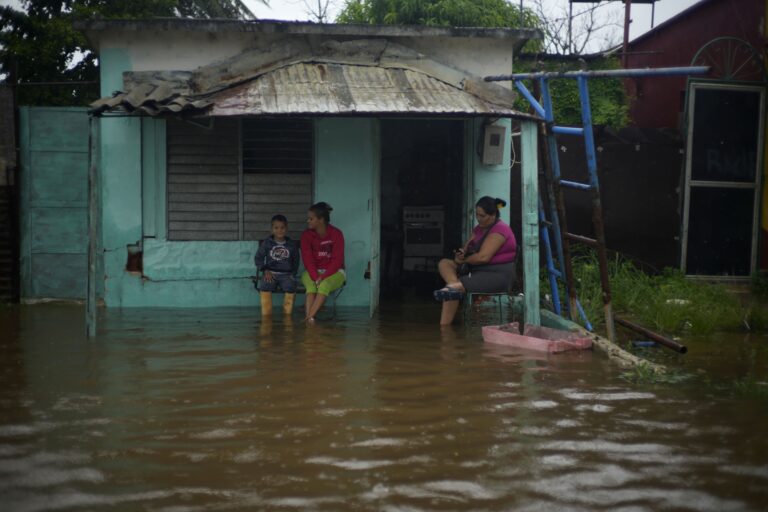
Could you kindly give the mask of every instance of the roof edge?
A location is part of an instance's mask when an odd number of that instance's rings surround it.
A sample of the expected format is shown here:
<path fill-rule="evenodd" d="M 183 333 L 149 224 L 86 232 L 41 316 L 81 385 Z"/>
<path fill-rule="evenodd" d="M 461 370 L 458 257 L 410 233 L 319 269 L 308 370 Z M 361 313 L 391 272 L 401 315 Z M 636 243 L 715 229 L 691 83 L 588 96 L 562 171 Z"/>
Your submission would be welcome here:
<path fill-rule="evenodd" d="M 632 46 L 645 40 L 664 30 L 669 26 L 674 24 L 684 17 L 690 16 L 691 13 L 708 5 L 717 0 L 700 0 L 700 1 L 692 5 L 670 18 L 666 20 L 628 42 L 628 46 Z"/>
<path fill-rule="evenodd" d="M 345 24 L 322 24 L 306 21 L 260 20 L 249 21 L 225 19 L 156 18 L 143 20 L 109 19 L 85 19 L 74 21 L 74 28 L 90 32 L 155 30 L 201 32 L 240 32 L 347 36 L 426 37 L 480 38 L 517 40 L 542 39 L 544 34 L 538 29 L 520 28 L 444 27 L 409 25 L 367 25 Z"/>

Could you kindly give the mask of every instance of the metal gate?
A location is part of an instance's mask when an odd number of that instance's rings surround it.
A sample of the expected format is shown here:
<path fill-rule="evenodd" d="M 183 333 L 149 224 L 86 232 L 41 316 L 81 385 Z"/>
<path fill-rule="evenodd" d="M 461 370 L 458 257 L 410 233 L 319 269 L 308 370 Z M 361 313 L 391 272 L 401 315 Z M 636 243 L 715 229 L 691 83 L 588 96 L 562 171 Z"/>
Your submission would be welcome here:
<path fill-rule="evenodd" d="M 85 299 L 87 271 L 88 152 L 89 130 L 86 108 L 20 107 L 20 136 L 21 158 L 20 186 L 21 204 L 21 300 L 31 300 L 44 298 Z"/>

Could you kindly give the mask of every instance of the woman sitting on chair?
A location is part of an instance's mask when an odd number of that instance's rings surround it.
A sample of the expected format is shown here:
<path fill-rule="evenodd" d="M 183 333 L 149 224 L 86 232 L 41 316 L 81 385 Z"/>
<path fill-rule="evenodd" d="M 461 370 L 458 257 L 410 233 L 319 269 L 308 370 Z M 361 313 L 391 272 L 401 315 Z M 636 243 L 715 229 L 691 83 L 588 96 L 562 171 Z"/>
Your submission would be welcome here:
<path fill-rule="evenodd" d="M 516 239 L 509 225 L 499 218 L 499 209 L 507 205 L 503 199 L 484 196 L 477 201 L 475 213 L 478 224 L 473 230 L 473 236 L 462 248 L 455 251 L 454 259 L 442 259 L 438 265 L 439 272 L 446 285 L 443 289 L 434 291 L 435 300 L 443 301 L 440 324 L 445 325 L 452 323 L 461 300 L 465 293 L 496 293 L 508 291 L 515 277 Z"/>
<path fill-rule="evenodd" d="M 302 273 L 301 280 L 306 290 L 305 304 L 306 308 L 306 321 L 312 321 L 327 299 L 328 295 L 343 286 L 346 280 L 344 268 L 344 240 L 343 233 L 337 228 L 330 224 L 330 213 L 332 209 L 326 202 L 319 202 L 309 207 L 307 222 L 308 227 L 301 236 L 301 256 L 306 270 Z"/>

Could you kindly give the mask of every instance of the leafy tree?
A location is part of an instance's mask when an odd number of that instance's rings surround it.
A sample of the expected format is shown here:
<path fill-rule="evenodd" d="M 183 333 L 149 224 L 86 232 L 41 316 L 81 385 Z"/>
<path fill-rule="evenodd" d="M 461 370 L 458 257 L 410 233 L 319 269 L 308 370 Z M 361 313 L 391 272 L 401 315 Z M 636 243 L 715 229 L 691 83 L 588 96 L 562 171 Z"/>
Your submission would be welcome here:
<path fill-rule="evenodd" d="M 73 19 L 99 17 L 106 19 L 145 19 L 155 17 L 255 18 L 242 0 L 21 0 L 22 10 L 7 6 L 0 7 L 0 74 L 6 80 L 10 79 L 19 83 L 17 103 L 25 105 L 54 105 L 65 106 L 86 104 L 99 97 L 97 57 L 83 35 L 72 27 Z"/>
<path fill-rule="evenodd" d="M 540 20 L 531 10 L 524 8 L 521 15 L 521 9 L 506 0 L 347 0 L 336 19 L 336 23 L 444 26 L 464 27 L 511 28 L 539 28 Z"/>
<path fill-rule="evenodd" d="M 595 8 L 589 9 L 579 15 L 589 16 L 587 27 L 581 29 L 577 36 L 569 40 L 563 38 L 566 25 L 558 24 L 562 19 L 548 19 L 541 0 L 534 1 L 535 9 L 523 9 L 522 20 L 519 6 L 507 0 L 346 0 L 346 4 L 336 19 L 338 23 L 379 24 L 405 24 L 422 25 L 527 28 L 537 28 L 543 31 L 547 39 L 543 41 L 531 41 L 523 49 L 523 54 L 529 58 L 515 60 L 515 72 L 576 70 L 584 67 L 582 63 L 561 56 L 560 60 L 538 62 L 537 55 L 547 50 L 566 51 L 573 53 L 582 52 L 589 38 L 595 36 L 604 26 L 598 25 L 594 16 Z M 589 82 L 593 124 L 619 127 L 628 123 L 628 102 L 621 80 L 596 79 Z M 560 125 L 581 125 L 581 113 L 576 80 L 551 80 L 551 88 L 555 118 Z M 588 66 L 592 69 L 610 69 L 619 67 L 618 59 L 594 59 Z M 521 96 L 518 100 L 518 109 L 528 111 L 529 105 Z"/>

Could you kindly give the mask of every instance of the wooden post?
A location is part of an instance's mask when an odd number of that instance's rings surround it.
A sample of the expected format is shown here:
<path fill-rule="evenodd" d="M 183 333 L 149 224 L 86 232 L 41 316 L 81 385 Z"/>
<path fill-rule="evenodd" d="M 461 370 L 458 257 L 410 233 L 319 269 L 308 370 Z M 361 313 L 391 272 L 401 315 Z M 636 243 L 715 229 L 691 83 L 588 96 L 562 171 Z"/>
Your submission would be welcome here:
<path fill-rule="evenodd" d="M 522 231 L 524 274 L 524 305 L 525 309 L 524 318 L 525 323 L 535 325 L 541 325 L 540 314 L 539 265 L 539 232 L 538 209 L 539 196 L 538 191 L 538 164 L 537 123 L 533 121 L 521 121 L 522 184 Z"/>
<path fill-rule="evenodd" d="M 100 210 L 99 205 L 99 162 L 100 118 L 91 115 L 89 119 L 89 166 L 88 189 L 89 194 L 88 205 L 88 268 L 86 306 L 86 335 L 90 338 L 95 337 L 97 330 L 97 278 L 99 238 L 101 234 L 99 228 L 100 224 L 99 219 Z"/>

